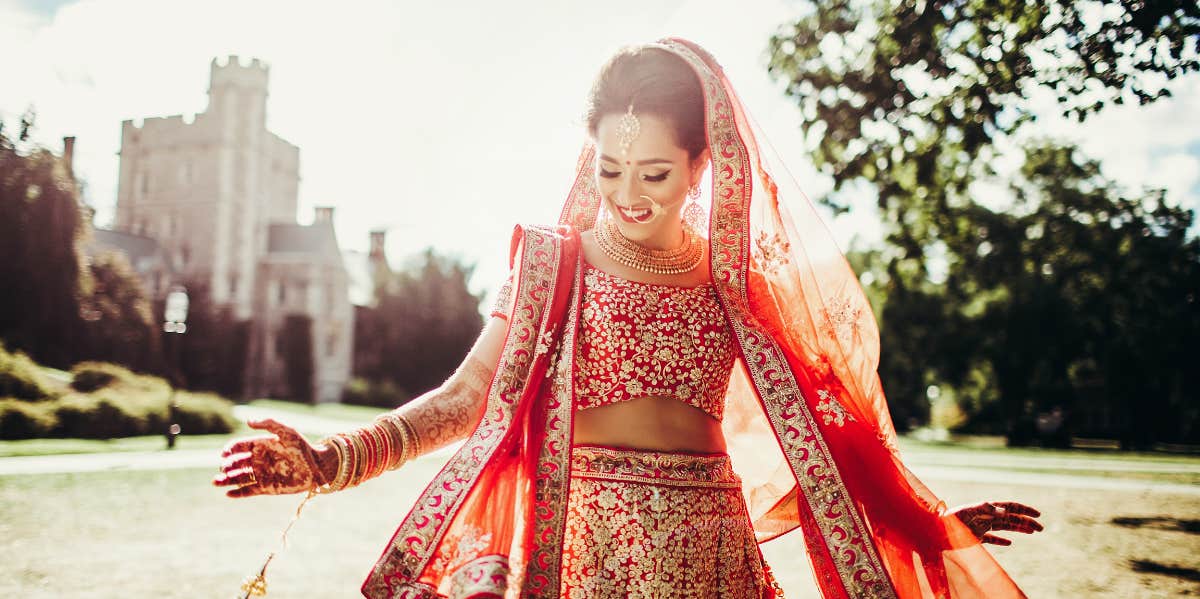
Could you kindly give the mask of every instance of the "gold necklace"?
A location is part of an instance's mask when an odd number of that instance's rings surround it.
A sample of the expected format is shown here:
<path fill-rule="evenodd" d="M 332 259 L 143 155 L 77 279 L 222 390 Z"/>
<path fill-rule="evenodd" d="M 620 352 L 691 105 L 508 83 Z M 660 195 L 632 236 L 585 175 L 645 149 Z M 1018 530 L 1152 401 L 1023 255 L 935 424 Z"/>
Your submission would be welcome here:
<path fill-rule="evenodd" d="M 624 237 L 611 219 L 605 219 L 594 231 L 597 244 L 606 256 L 622 265 L 649 273 L 670 275 L 687 273 L 695 269 L 703 259 L 703 245 L 698 235 L 688 227 L 684 227 L 685 241 L 678 248 L 667 250 L 649 250 Z"/>

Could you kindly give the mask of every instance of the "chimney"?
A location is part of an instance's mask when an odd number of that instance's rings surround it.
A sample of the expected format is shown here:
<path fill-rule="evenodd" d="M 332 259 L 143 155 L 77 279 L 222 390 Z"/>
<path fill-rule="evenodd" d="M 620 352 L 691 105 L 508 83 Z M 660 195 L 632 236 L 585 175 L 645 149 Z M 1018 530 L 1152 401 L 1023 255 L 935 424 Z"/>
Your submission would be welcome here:
<path fill-rule="evenodd" d="M 315 209 L 315 213 L 314 224 L 325 224 L 332 225 L 333 221 L 334 206 L 317 206 Z"/>
<path fill-rule="evenodd" d="M 383 259 L 385 255 L 385 246 L 386 230 L 379 229 L 370 231 L 370 245 L 369 256 L 372 261 L 376 260 Z"/>
<path fill-rule="evenodd" d="M 74 178 L 73 163 L 73 154 L 75 141 L 75 137 L 71 136 L 63 137 L 63 146 L 62 161 L 68 173 Z"/>

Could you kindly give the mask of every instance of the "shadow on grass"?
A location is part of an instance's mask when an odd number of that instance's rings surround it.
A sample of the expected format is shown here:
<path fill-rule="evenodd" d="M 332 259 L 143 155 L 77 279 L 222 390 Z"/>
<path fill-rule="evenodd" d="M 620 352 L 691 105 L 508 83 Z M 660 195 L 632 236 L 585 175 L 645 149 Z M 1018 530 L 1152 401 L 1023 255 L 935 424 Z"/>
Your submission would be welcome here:
<path fill-rule="evenodd" d="M 1195 582 L 1200 582 L 1200 571 L 1194 568 L 1177 566 L 1171 566 L 1150 560 L 1130 559 L 1130 566 L 1134 571 L 1138 572 L 1163 575 L 1179 579 L 1187 580 Z"/>
<path fill-rule="evenodd" d="M 1200 534 L 1200 520 L 1169 517 L 1164 516 L 1146 517 L 1122 517 L 1118 516 L 1111 519 L 1112 524 L 1129 528 L 1149 528 L 1158 530 L 1179 531 L 1195 534 Z"/>

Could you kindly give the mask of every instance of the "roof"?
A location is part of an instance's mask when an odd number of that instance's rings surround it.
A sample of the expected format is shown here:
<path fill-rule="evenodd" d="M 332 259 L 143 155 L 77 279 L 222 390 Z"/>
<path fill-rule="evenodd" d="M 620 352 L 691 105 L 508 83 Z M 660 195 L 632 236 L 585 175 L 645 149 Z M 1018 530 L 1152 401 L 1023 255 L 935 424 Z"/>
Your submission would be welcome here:
<path fill-rule="evenodd" d="M 140 273 L 159 267 L 171 270 L 171 262 L 166 251 L 155 239 L 140 235 L 105 229 L 94 229 L 88 249 L 89 253 L 96 254 L 105 251 L 117 251 L 123 253 L 136 271 Z"/>
<path fill-rule="evenodd" d="M 341 255 L 333 227 L 327 224 L 321 223 L 308 226 L 295 224 L 281 223 L 274 223 L 269 225 L 267 250 L 269 255 L 278 254 L 307 254 L 341 260 Z"/>

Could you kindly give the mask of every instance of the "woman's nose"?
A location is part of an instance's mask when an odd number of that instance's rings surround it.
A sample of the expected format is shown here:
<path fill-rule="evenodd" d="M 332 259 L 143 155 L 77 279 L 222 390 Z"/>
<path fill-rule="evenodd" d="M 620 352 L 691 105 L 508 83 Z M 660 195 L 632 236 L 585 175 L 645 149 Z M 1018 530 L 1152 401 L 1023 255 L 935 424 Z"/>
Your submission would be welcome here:
<path fill-rule="evenodd" d="M 636 185 L 636 181 L 634 177 L 627 177 L 622 179 L 618 189 L 618 199 L 624 206 L 632 206 L 634 199 L 638 197 Z"/>

